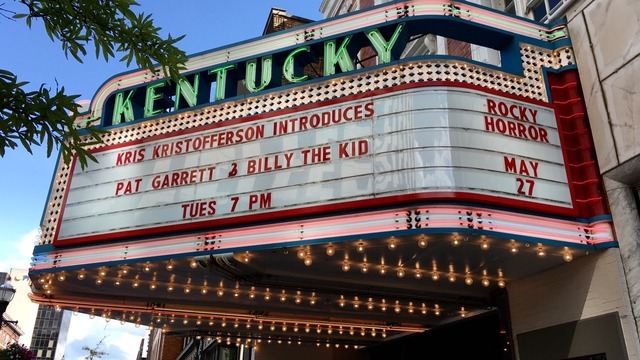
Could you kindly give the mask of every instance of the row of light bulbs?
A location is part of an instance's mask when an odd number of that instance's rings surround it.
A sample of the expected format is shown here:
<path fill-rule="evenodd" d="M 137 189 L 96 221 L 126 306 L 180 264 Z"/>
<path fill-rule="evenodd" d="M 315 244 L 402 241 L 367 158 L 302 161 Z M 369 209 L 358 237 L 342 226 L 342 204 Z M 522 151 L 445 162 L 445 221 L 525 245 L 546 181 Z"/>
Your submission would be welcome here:
<path fill-rule="evenodd" d="M 256 351 L 259 349 L 259 345 L 263 342 L 263 338 L 258 338 L 254 339 L 250 338 L 245 338 L 243 343 L 243 337 L 236 337 L 235 340 L 230 336 L 228 335 L 225 340 L 222 336 L 216 336 L 215 340 L 219 343 L 224 343 L 229 346 L 235 343 L 235 346 L 239 346 L 243 345 L 249 347 L 253 347 Z M 294 344 L 301 345 L 308 345 L 309 341 L 304 341 L 300 338 L 296 339 L 288 338 L 285 340 L 281 338 L 274 339 L 269 336 L 265 340 L 266 344 L 290 345 Z M 333 343 L 328 340 L 326 341 L 317 340 L 315 343 L 316 347 L 324 346 L 328 348 L 332 347 L 339 348 L 342 346 L 345 349 L 351 349 L 358 350 L 361 346 L 356 344 L 352 345 L 345 343 Z M 207 341 L 211 342 L 214 339 L 209 337 Z"/>
<path fill-rule="evenodd" d="M 293 323 L 284 321 L 265 321 L 261 320 L 255 321 L 248 319 L 243 323 L 238 319 L 234 319 L 230 321 L 223 317 L 219 321 L 220 327 L 224 328 L 228 327 L 237 330 L 243 328 L 250 331 L 254 327 L 259 331 L 264 331 L 268 330 L 272 332 L 280 331 L 285 333 L 290 330 L 295 333 L 300 333 L 311 334 L 316 333 L 320 335 L 324 333 L 328 335 L 337 334 L 342 335 L 359 336 L 364 337 L 368 335 L 375 337 L 379 335 L 383 338 L 387 337 L 387 330 L 374 327 L 360 326 L 350 326 L 303 323 L 302 325 L 296 322 Z M 211 327 L 215 325 L 214 316 L 208 319 L 204 319 L 200 316 L 195 319 L 185 316 L 181 319 L 172 314 L 170 315 L 163 315 L 160 313 L 153 315 L 148 327 L 152 328 L 159 326 L 166 330 L 172 324 L 180 322 L 184 325 L 188 325 L 192 320 L 198 326 L 207 325 Z M 136 327 L 141 327 L 141 313 L 132 313 L 128 315 L 123 312 L 120 318 L 120 323 L 134 322 Z M 119 317 L 113 315 L 111 310 L 105 309 L 101 312 L 101 316 L 107 322 Z M 95 309 L 92 308 L 88 318 L 93 319 L 97 316 Z M 73 312 L 74 315 L 78 315 L 79 309 L 76 308 Z M 56 305 L 56 311 L 61 311 L 60 305 Z M 462 310 L 461 316 L 465 316 L 464 306 Z"/>
<path fill-rule="evenodd" d="M 312 266 L 313 260 L 311 255 L 310 246 L 299 248 L 296 253 L 298 258 L 303 260 L 305 266 Z M 492 247 L 485 235 L 481 235 L 480 246 L 482 250 L 487 251 Z M 573 253 L 565 246 L 562 254 L 564 261 L 569 262 L 573 260 Z M 458 247 L 464 242 L 457 233 L 454 233 L 451 242 L 452 247 Z M 391 251 L 395 251 L 398 247 L 398 241 L 392 236 L 387 244 L 387 248 Z M 520 250 L 516 242 L 512 240 L 508 250 L 510 254 L 514 255 L 518 254 Z M 364 241 L 358 241 L 355 246 L 357 253 L 365 254 L 366 246 Z M 330 242 L 325 249 L 325 253 L 329 256 L 334 256 L 336 253 L 336 247 Z M 536 255 L 540 258 L 545 258 L 547 254 L 541 244 L 537 244 Z M 426 236 L 422 235 L 418 240 L 417 244 L 419 248 L 426 248 L 428 244 Z M 343 271 L 349 271 L 348 259 L 345 255 L 345 261 L 343 264 Z M 243 262 L 248 262 L 250 258 L 248 252 L 242 255 Z M 363 273 L 367 273 L 367 268 L 365 264 L 361 269 Z M 384 266 L 381 270 L 381 275 L 385 275 Z M 397 276 L 401 277 L 404 275 L 401 271 Z"/>
<path fill-rule="evenodd" d="M 306 246 L 298 249 L 296 253 L 298 258 L 303 260 L 305 265 L 310 266 L 312 263 L 310 247 Z M 395 269 L 384 264 L 384 260 L 382 260 L 380 265 L 377 266 L 379 275 L 385 275 L 391 270 Z M 347 272 L 351 270 L 351 262 L 346 255 L 341 265 L 342 271 Z M 363 261 L 359 266 L 360 271 L 364 274 L 368 273 L 372 266 L 367 261 Z M 404 278 L 408 270 L 401 266 L 395 268 L 396 277 L 400 278 Z M 391 238 L 387 246 L 389 250 L 393 251 L 397 249 L 398 244 L 395 238 Z M 330 256 L 335 255 L 336 250 L 334 244 L 329 244 L 326 248 L 326 254 Z M 359 241 L 356 245 L 356 251 L 359 253 L 365 253 L 365 245 L 363 241 Z M 447 279 L 452 283 L 456 281 L 458 276 L 452 269 L 447 275 Z M 465 272 L 464 277 L 465 284 L 470 285 L 474 284 L 474 278 L 469 274 Z M 426 274 L 417 267 L 414 271 L 414 277 L 419 280 Z M 481 284 L 485 287 L 490 286 L 491 282 L 485 273 L 481 279 Z M 418 241 L 418 246 L 424 249 L 427 245 L 427 239 L 423 235 Z M 438 281 L 442 275 L 436 270 L 431 271 L 431 280 Z M 501 288 L 505 288 L 506 284 L 501 273 L 496 283 Z M 480 246 L 484 250 L 488 250 L 489 246 L 485 238 Z M 459 246 L 461 243 L 457 235 L 452 241 L 452 245 Z M 517 253 L 517 247 L 513 246 L 511 250 L 512 255 Z M 484 243 L 487 246 L 483 247 Z"/>
<path fill-rule="evenodd" d="M 378 273 L 381 275 L 385 275 L 391 270 L 395 269 L 382 263 L 378 267 Z M 404 278 L 409 270 L 405 270 L 403 266 L 395 268 L 396 277 L 400 278 Z M 446 277 L 450 283 L 455 283 L 459 275 L 452 271 L 445 273 Z M 365 274 L 369 272 L 371 266 L 366 262 L 362 262 L 359 266 L 361 272 Z M 474 277 L 467 273 L 463 275 L 465 284 L 470 285 L 474 284 Z M 422 279 L 426 273 L 418 268 L 413 271 L 414 278 L 418 279 Z M 347 258 L 343 262 L 341 267 L 344 272 L 350 271 L 351 267 L 351 263 Z M 438 281 L 441 277 L 441 273 L 435 270 L 431 271 L 431 276 L 430 276 L 433 281 Z M 481 279 L 481 284 L 485 287 L 490 286 L 491 282 L 485 273 Z M 507 285 L 501 274 L 496 282 L 499 288 L 503 288 Z"/>
<path fill-rule="evenodd" d="M 486 251 L 491 248 L 491 244 L 485 235 L 480 235 L 480 248 Z M 310 257 L 310 253 L 309 249 L 301 248 L 296 253 L 299 259 L 306 259 Z M 464 242 L 460 236 L 455 232 L 451 241 L 451 245 L 454 247 L 458 247 Z M 391 251 L 398 249 L 398 241 L 392 236 L 387 244 L 387 248 Z M 514 255 L 520 252 L 520 250 L 515 240 L 512 240 L 509 246 L 509 253 Z M 565 246 L 563 253 L 563 259 L 568 262 L 573 260 L 573 256 L 569 248 Z M 536 250 L 536 254 L 539 258 L 543 258 L 547 256 L 547 253 L 542 246 L 542 244 L 538 244 Z M 365 252 L 366 248 L 364 241 L 358 241 L 355 246 L 357 252 L 362 254 Z M 328 256 L 332 256 L 336 254 L 336 247 L 331 243 L 326 247 L 325 251 Z M 426 248 L 428 244 L 427 238 L 423 235 L 418 240 L 418 247 L 422 249 Z"/>
<path fill-rule="evenodd" d="M 409 300 L 408 305 L 401 305 L 399 300 L 395 300 L 390 306 L 385 299 L 381 299 L 379 303 L 374 301 L 370 296 L 366 301 L 361 301 L 357 294 L 350 302 L 354 310 L 358 310 L 361 306 L 369 310 L 377 308 L 384 312 L 391 307 L 396 314 L 406 310 L 409 314 L 418 313 L 425 315 L 429 312 L 425 303 L 421 303 L 421 306 L 414 306 L 413 302 Z M 268 287 L 263 291 L 258 291 L 255 286 L 251 286 L 247 295 L 251 301 L 261 296 L 265 301 L 269 301 L 275 296 L 281 302 L 286 302 L 290 297 L 284 288 L 280 293 L 273 293 Z M 293 296 L 294 304 L 301 304 L 306 301 L 312 306 L 317 303 L 318 299 L 315 292 L 311 292 L 310 296 L 305 296 L 298 289 Z M 236 284 L 232 291 L 233 297 L 240 297 L 247 290 L 242 290 L 238 282 Z M 42 277 L 38 280 L 43 284 L 43 289 L 50 290 L 51 279 L 46 277 Z M 218 287 L 215 294 L 219 297 L 223 297 L 226 291 L 222 280 Z M 346 308 L 347 301 L 344 295 L 341 294 L 337 302 L 339 307 Z M 97 284 L 102 284 L 102 278 L 105 274 L 106 269 L 101 268 L 96 279 Z M 431 310 L 435 316 L 440 315 L 441 309 L 439 305 L 435 304 Z M 204 285 L 200 289 L 201 295 L 207 295 L 209 290 L 205 279 Z M 189 279 L 189 284 L 185 285 L 183 290 L 186 294 L 190 294 L 192 290 Z M 136 277 L 130 285 L 134 288 L 138 288 L 141 284 Z M 175 284 L 171 281 L 167 286 L 167 291 L 171 292 L 175 290 Z M 157 284 L 153 280 L 149 285 L 149 290 L 157 290 Z M 505 287 L 506 283 L 500 278 L 497 283 L 499 287 Z M 483 286 L 489 286 L 489 279 L 483 278 L 482 282 Z M 114 286 L 121 286 L 121 279 L 118 278 L 114 281 Z M 449 282 L 455 282 L 455 274 L 449 274 Z M 473 281 L 470 277 L 466 277 L 464 282 L 470 285 Z M 433 272 L 432 278 L 437 281 L 438 272 Z"/>
<path fill-rule="evenodd" d="M 298 249 L 297 255 L 309 267 L 312 263 L 309 246 Z M 128 274 L 129 270 L 128 266 L 122 266 L 118 272 L 118 276 L 114 282 L 114 286 L 120 286 L 123 278 Z M 95 281 L 97 285 L 102 285 L 108 273 L 108 268 L 102 266 L 98 271 L 98 276 Z M 562 258 L 567 262 L 573 261 L 573 253 L 565 246 Z M 327 256 L 334 256 L 337 248 L 330 242 L 325 249 Z M 397 240 L 392 236 L 387 245 L 388 249 L 392 251 L 398 248 Z M 450 243 L 455 247 L 462 245 L 462 239 L 455 233 Z M 546 251 L 539 243 L 535 254 L 541 258 L 547 257 Z M 401 265 L 394 270 L 399 279 L 405 277 L 406 271 Z M 362 273 L 369 273 L 370 265 L 365 261 L 360 264 L 359 268 Z M 356 243 L 356 252 L 365 253 L 365 244 L 362 240 Z M 509 252 L 514 255 L 519 253 L 519 248 L 513 240 L 509 248 Z M 379 275 L 385 275 L 389 270 L 387 265 L 381 263 L 378 267 Z M 483 235 L 480 244 L 481 249 L 488 250 L 491 246 Z M 419 238 L 417 246 L 424 249 L 428 243 L 424 235 Z M 347 257 L 342 264 L 342 270 L 346 272 L 351 269 L 351 265 Z M 152 266 L 150 262 L 142 264 L 142 272 L 147 273 L 151 272 Z M 165 269 L 172 272 L 176 265 L 173 260 L 168 260 Z M 491 283 L 486 274 L 480 279 L 483 286 L 488 287 Z M 451 269 L 446 277 L 451 282 L 455 282 L 457 277 Z M 464 274 L 465 283 L 470 286 L 475 280 L 468 274 Z M 432 280 L 437 281 L 440 277 L 440 273 L 434 269 L 431 274 Z M 419 268 L 414 271 L 414 277 L 418 279 L 422 278 L 424 274 Z M 140 281 L 137 274 L 132 283 L 132 288 L 140 287 Z M 189 266 L 194 269 L 200 266 L 195 258 L 190 260 Z M 241 255 L 242 261 L 250 262 L 250 255 L 248 251 Z M 78 280 L 83 280 L 87 275 L 83 268 L 77 275 Z M 67 278 L 64 271 L 56 275 L 58 281 L 63 281 Z M 505 282 L 500 274 L 497 284 L 500 288 L 505 286 Z M 155 290 L 158 286 L 154 278 L 149 286 L 149 290 Z M 171 282 L 167 287 L 167 291 L 174 291 L 175 285 Z M 190 284 L 184 287 L 184 292 L 188 294 L 192 290 Z M 206 284 L 201 288 L 201 292 L 204 296 L 208 291 Z M 40 283 L 45 285 L 47 278 L 40 277 Z M 44 286 L 46 293 L 51 294 L 50 286 Z"/>

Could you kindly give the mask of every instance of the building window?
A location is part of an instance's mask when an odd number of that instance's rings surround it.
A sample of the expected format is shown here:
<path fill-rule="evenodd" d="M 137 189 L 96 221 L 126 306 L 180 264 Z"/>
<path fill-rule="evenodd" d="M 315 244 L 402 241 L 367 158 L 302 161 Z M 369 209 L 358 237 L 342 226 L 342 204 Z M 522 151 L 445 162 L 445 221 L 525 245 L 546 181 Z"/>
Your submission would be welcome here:
<path fill-rule="evenodd" d="M 546 22 L 550 19 L 557 19 L 560 14 L 557 14 L 563 4 L 573 1 L 571 0 L 527 0 L 526 8 L 528 13 L 533 15 L 533 19 L 539 21 Z"/>
<path fill-rule="evenodd" d="M 515 1 L 513 0 L 505 0 L 504 7 L 504 11 L 515 15 L 516 14 Z"/>

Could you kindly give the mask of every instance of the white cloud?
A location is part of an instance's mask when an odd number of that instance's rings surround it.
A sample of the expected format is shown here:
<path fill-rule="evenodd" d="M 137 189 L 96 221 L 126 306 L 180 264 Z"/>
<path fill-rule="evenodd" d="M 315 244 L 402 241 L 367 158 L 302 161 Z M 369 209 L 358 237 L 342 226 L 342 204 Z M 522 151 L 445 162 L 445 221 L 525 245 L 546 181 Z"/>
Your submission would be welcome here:
<path fill-rule="evenodd" d="M 102 358 L 113 360 L 130 360 L 136 358 L 141 342 L 147 339 L 146 331 L 143 327 L 137 328 L 132 324 L 126 322 L 123 326 L 118 320 L 113 320 L 106 322 L 101 316 L 91 319 L 86 315 L 81 314 L 72 317 L 65 349 L 65 360 L 83 360 L 88 354 L 86 350 L 82 350 L 83 347 L 93 348 L 98 345 L 101 339 L 104 339 L 98 350 L 109 353 Z"/>
<path fill-rule="evenodd" d="M 0 252 L 0 271 L 9 271 L 9 269 L 28 269 L 30 265 L 32 253 L 38 237 L 38 230 L 35 229 L 22 236 L 16 241 L 11 241 L 7 244 L 3 244 L 5 251 Z"/>

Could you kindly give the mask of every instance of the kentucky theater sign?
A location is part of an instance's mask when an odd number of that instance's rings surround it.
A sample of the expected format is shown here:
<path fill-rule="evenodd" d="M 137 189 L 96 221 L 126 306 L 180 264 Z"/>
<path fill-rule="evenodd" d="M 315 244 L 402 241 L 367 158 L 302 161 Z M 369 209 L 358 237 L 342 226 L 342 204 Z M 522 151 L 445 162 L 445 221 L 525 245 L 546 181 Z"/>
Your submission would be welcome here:
<path fill-rule="evenodd" d="M 616 245 L 595 159 L 571 44 L 564 24 L 545 25 L 469 3 L 418 0 L 391 2 L 342 16 L 308 24 L 195 55 L 189 58 L 182 80 L 174 83 L 144 69 L 113 76 L 101 86 L 81 120 L 104 129 L 103 143 L 87 146 L 98 161 L 83 168 L 76 162 L 58 164 L 42 222 L 40 244 L 35 247 L 31 275 L 37 288 L 33 301 L 79 307 L 81 311 L 93 311 L 92 303 L 129 315 L 120 299 L 136 300 L 135 290 L 118 288 L 81 295 L 83 287 L 51 282 L 52 274 L 77 274 L 79 280 L 101 268 L 119 269 L 114 281 L 148 282 L 150 290 L 163 281 L 173 288 L 180 278 L 164 269 L 148 271 L 155 262 L 233 253 L 249 256 L 252 251 L 341 243 L 360 239 L 428 235 L 448 239 L 467 234 L 471 240 L 490 237 L 495 247 L 520 241 L 541 248 L 548 245 L 564 255 Z M 426 53 L 419 44 L 427 33 L 468 44 L 473 48 L 494 52 L 500 63 L 488 64 L 469 57 Z M 182 280 L 188 286 L 205 278 L 203 289 L 223 281 L 206 271 L 201 278 L 190 273 Z M 502 280 L 504 270 L 487 267 L 482 277 Z M 136 316 L 160 316 L 146 305 L 138 306 Z M 367 51 L 376 56 L 372 64 L 357 60 Z M 146 293 L 139 296 L 141 305 L 149 301 Z M 106 275 L 101 271 L 94 280 L 101 283 Z M 126 278 L 142 265 L 134 280 Z M 177 317 L 184 302 L 175 302 Z M 184 317 L 199 314 L 195 306 Z"/>
<path fill-rule="evenodd" d="M 98 161 L 83 169 L 73 163 L 65 173 L 63 192 L 50 237 L 57 246 L 188 232 L 207 232 L 218 227 L 247 225 L 257 221 L 280 221 L 301 215 L 312 216 L 426 201 L 467 200 L 507 205 L 548 214 L 589 218 L 596 214 L 581 214 L 580 204 L 594 199 L 594 189 L 576 189 L 571 155 L 562 134 L 575 130 L 563 128 L 561 115 L 550 100 L 547 76 L 574 67 L 565 27 L 552 28 L 468 4 L 443 4 L 437 1 L 415 1 L 359 12 L 343 18 L 324 21 L 302 29 L 274 34 L 191 57 L 181 82 L 169 82 L 141 70 L 114 77 L 98 90 L 87 118 L 100 120 L 99 126 L 108 131 L 104 143 L 90 149 Z M 471 60 L 430 55 L 402 56 L 412 38 L 432 32 L 500 51 L 500 66 L 482 66 Z M 354 60 L 362 49 L 368 47 L 377 54 L 377 66 L 358 69 Z M 323 70 L 316 77 L 302 70 L 313 64 Z"/>

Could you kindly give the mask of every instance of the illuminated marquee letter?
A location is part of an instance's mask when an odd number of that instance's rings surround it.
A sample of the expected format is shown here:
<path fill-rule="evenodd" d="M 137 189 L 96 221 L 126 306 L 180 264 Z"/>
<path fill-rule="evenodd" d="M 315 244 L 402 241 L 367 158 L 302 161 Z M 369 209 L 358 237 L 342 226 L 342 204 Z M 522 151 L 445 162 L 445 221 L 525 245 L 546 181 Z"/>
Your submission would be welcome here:
<path fill-rule="evenodd" d="M 404 29 L 405 23 L 399 23 L 391 38 L 388 42 L 386 41 L 378 29 L 375 29 L 367 31 L 366 34 L 375 50 L 378 56 L 378 64 L 388 63 L 395 59 L 393 57 L 399 57 L 399 53 L 392 57 L 392 49 L 402 33 Z"/>
<path fill-rule="evenodd" d="M 257 59 L 254 59 L 247 61 L 246 70 L 246 88 L 251 92 L 257 92 L 263 90 L 270 83 L 272 76 L 272 69 L 273 63 L 272 56 L 267 56 L 262 58 L 261 77 L 260 85 L 256 87 L 257 67 Z"/>
<path fill-rule="evenodd" d="M 199 74 L 195 74 L 194 79 L 194 83 L 192 86 L 186 79 L 181 79 L 178 84 L 176 88 L 175 101 L 175 109 L 181 109 L 180 100 L 182 96 L 187 103 L 187 107 L 192 107 L 197 105 L 198 92 L 199 84 Z"/>
<path fill-rule="evenodd" d="M 164 94 L 156 92 L 156 89 L 165 86 L 165 83 L 156 83 L 158 84 L 151 85 L 147 87 L 146 96 L 145 98 L 144 117 L 149 117 L 161 113 L 164 109 L 159 109 L 155 110 L 154 105 L 155 101 L 163 98 Z"/>
<path fill-rule="evenodd" d="M 216 74 L 216 81 L 215 100 L 220 100 L 224 99 L 226 95 L 227 79 L 228 71 L 235 68 L 237 64 L 232 64 L 225 66 L 209 70 L 209 74 Z"/>
<path fill-rule="evenodd" d="M 347 47 L 351 39 L 351 36 L 347 36 L 336 50 L 336 40 L 331 40 L 324 43 L 324 76 L 334 75 L 336 72 L 335 64 L 339 64 L 341 71 L 346 72 L 354 70 L 355 67 L 350 57 Z"/>
<path fill-rule="evenodd" d="M 134 120 L 134 114 L 132 102 L 132 98 L 134 93 L 135 93 L 135 89 L 129 91 L 125 100 L 124 95 L 124 91 L 117 94 L 114 102 L 112 120 L 112 125 L 118 124 L 122 122 L 122 117 L 124 117 L 124 122 L 129 122 Z"/>
<path fill-rule="evenodd" d="M 296 73 L 296 68 L 294 65 L 294 56 L 302 52 L 309 52 L 310 50 L 309 46 L 305 46 L 296 49 L 289 54 L 286 58 L 284 62 L 283 69 L 284 77 L 289 81 L 293 83 L 302 82 L 308 79 L 308 75 L 306 74 L 298 77 L 294 74 Z"/>

